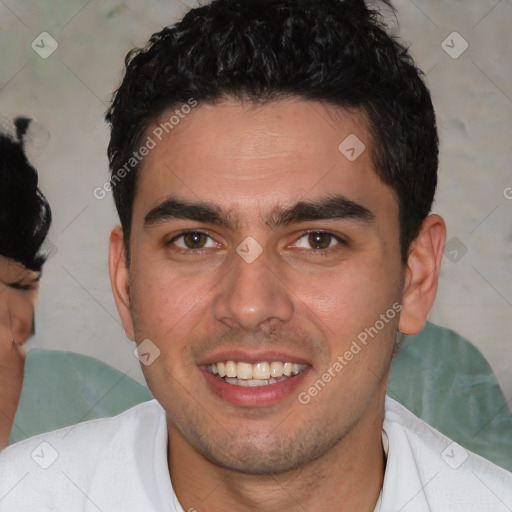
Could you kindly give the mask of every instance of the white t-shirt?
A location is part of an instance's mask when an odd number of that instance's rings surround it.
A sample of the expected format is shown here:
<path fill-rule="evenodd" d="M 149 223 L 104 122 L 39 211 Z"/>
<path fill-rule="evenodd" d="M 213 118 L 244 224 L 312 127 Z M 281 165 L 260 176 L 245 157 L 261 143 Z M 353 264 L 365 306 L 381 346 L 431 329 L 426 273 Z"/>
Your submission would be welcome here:
<path fill-rule="evenodd" d="M 0 455 L 0 512 L 89 511 L 184 512 L 173 491 L 167 464 L 167 434 L 164 410 L 154 400 L 134 407 L 115 417 L 90 421 L 30 438 L 5 449 Z M 387 441 L 387 461 L 383 488 L 376 512 L 510 512 L 512 508 L 512 474 L 476 455 L 468 452 L 428 425 L 395 401 L 387 396 L 383 440 Z"/>

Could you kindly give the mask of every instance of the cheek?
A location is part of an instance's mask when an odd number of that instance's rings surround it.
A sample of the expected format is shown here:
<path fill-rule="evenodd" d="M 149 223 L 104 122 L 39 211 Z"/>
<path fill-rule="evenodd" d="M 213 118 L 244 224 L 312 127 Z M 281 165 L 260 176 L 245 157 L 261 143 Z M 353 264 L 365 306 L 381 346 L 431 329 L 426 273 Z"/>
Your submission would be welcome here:
<path fill-rule="evenodd" d="M 348 265 L 344 268 L 333 269 L 331 273 L 325 273 L 306 280 L 298 281 L 295 287 L 296 293 L 304 307 L 306 314 L 320 321 L 319 325 L 324 326 L 327 337 L 347 340 L 352 339 L 365 329 L 374 325 L 377 320 L 391 308 L 394 303 L 400 300 L 400 287 L 398 270 L 380 263 L 375 260 L 367 264 Z"/>
<path fill-rule="evenodd" d="M 199 277 L 194 278 L 178 276 L 167 269 L 160 269 L 155 265 L 146 265 L 143 272 L 135 272 L 134 284 L 130 290 L 132 309 L 137 339 L 149 338 L 156 341 L 171 337 L 173 333 L 185 331 L 196 323 L 198 315 L 202 315 L 207 298 L 208 286 L 198 286 L 201 281 Z"/>

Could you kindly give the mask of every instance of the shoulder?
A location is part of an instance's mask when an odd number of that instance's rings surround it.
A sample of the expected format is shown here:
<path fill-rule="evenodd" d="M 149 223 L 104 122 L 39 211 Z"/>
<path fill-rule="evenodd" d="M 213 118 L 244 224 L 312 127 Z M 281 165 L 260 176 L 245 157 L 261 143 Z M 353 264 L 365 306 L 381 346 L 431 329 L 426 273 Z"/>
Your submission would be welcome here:
<path fill-rule="evenodd" d="M 95 484 L 95 479 L 116 469 L 136 466 L 141 440 L 146 444 L 145 449 L 149 452 L 157 439 L 164 439 L 166 435 L 165 414 L 162 408 L 154 399 L 136 406 L 114 417 L 93 420 L 32 437 L 8 447 L 0 453 L 0 497 L 6 496 L 0 503 L 0 511 L 9 509 L 4 507 L 10 506 L 19 510 L 29 510 L 30 506 L 40 504 L 41 498 L 46 497 L 51 504 L 70 505 L 76 506 L 77 502 L 72 500 L 66 501 L 70 495 L 82 500 L 77 489 L 92 488 Z"/>
<path fill-rule="evenodd" d="M 387 396 L 386 403 L 385 419 L 383 428 L 389 443 L 384 489 L 384 501 L 387 493 L 388 505 L 403 507 L 403 512 L 428 510 L 433 512 L 446 510 L 449 505 L 452 512 L 487 511 L 498 512 L 512 506 L 512 473 L 467 450 L 424 422 L 396 401 Z"/>
<path fill-rule="evenodd" d="M 164 414 L 163 410 L 156 400 L 151 400 L 137 405 L 113 417 L 95 419 L 37 435 L 9 446 L 0 453 L 0 462 L 4 463 L 8 460 L 16 459 L 20 453 L 25 453 L 44 441 L 53 442 L 62 447 L 72 446 L 77 449 L 82 444 L 87 444 L 88 450 L 101 449 L 102 445 L 110 442 L 116 437 L 124 436 L 134 433 L 142 428 L 147 428 L 159 420 Z"/>

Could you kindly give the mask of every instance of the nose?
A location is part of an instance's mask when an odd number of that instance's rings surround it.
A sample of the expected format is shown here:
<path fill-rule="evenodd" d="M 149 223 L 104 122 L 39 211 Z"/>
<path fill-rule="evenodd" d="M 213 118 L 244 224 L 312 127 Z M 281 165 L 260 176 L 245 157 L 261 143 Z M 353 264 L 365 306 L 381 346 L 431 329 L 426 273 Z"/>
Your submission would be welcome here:
<path fill-rule="evenodd" d="M 287 322 L 292 318 L 294 310 L 291 291 L 285 285 L 284 277 L 280 276 L 277 269 L 273 268 L 263 253 L 256 261 L 249 263 L 234 254 L 231 270 L 220 284 L 220 289 L 213 301 L 214 315 L 217 321 L 234 328 L 241 328 L 248 332 L 254 332 L 268 324 L 278 321 Z"/>
<path fill-rule="evenodd" d="M 20 345 L 26 341 L 31 334 L 33 322 L 33 309 L 32 304 L 26 301 L 8 297 L 8 293 L 4 291 L 0 303 L 0 331 L 3 337 L 11 339 L 14 338 L 16 343 Z"/>
<path fill-rule="evenodd" d="M 12 335 L 19 346 L 29 338 L 32 331 L 32 314 L 29 321 L 29 317 L 23 318 L 16 317 L 12 318 Z"/>

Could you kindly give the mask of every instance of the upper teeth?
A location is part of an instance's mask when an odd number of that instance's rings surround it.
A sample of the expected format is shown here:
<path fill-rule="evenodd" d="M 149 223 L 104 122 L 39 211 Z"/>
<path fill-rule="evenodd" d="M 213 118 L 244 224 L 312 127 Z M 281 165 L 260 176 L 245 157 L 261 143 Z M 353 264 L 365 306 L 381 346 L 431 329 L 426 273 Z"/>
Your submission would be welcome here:
<path fill-rule="evenodd" d="M 241 379 L 255 379 L 262 380 L 271 378 L 278 378 L 284 376 L 296 375 L 303 371 L 307 365 L 288 362 L 282 362 L 276 361 L 270 362 L 261 362 L 253 364 L 243 362 L 227 361 L 213 364 L 207 366 L 208 371 L 220 377 L 236 378 Z"/>

